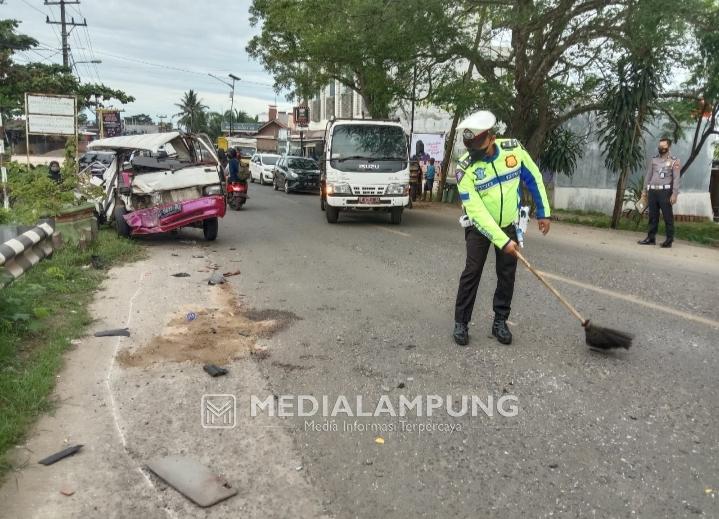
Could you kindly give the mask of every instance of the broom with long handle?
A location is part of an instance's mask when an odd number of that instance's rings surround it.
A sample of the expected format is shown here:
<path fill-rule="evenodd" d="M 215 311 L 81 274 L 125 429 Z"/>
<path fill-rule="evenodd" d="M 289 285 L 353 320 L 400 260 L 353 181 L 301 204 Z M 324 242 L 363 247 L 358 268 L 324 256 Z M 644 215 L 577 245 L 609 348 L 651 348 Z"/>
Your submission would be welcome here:
<path fill-rule="evenodd" d="M 587 345 L 593 348 L 607 350 L 617 348 L 629 349 L 632 344 L 633 337 L 629 334 L 617 330 L 601 327 L 591 324 L 589 320 L 585 319 L 545 278 L 542 274 L 533 268 L 526 258 L 518 251 L 516 253 L 517 257 L 529 271 L 533 273 L 542 283 L 580 322 L 585 330 L 586 340 Z"/>

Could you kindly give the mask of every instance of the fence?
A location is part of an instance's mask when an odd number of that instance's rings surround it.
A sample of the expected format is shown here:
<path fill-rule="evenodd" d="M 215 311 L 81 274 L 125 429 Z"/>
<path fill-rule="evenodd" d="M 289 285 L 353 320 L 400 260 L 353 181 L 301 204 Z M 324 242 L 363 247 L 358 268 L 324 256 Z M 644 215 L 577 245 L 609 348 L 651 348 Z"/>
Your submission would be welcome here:
<path fill-rule="evenodd" d="M 40 223 L 32 229 L 26 231 L 18 236 L 0 244 L 0 286 L 4 287 L 19 277 L 43 259 L 51 255 L 53 251 L 52 237 L 54 233 L 55 225 L 54 221 Z"/>

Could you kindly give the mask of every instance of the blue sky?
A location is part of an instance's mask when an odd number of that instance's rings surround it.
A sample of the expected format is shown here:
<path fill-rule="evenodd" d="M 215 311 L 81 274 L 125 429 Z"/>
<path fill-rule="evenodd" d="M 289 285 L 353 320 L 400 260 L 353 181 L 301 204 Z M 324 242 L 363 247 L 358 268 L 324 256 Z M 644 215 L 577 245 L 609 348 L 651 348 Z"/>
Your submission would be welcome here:
<path fill-rule="evenodd" d="M 74 61 L 102 60 L 101 64 L 77 64 L 78 72 L 83 81 L 104 83 L 133 95 L 137 101 L 123 107 L 126 115 L 145 113 L 155 118 L 159 115 L 172 115 L 178 111 L 174 105 L 186 90 L 195 89 L 210 110 L 223 111 L 230 108 L 229 87 L 210 77 L 208 72 L 229 81 L 227 74 L 232 73 L 242 78 L 235 86 L 235 107 L 254 115 L 267 111 L 267 105 L 277 103 L 280 109 L 289 109 L 291 105 L 282 95 L 275 96 L 272 77 L 267 74 L 259 63 L 249 58 L 245 50 L 248 41 L 259 29 L 250 27 L 248 14 L 249 0 L 143 0 L 83 0 L 80 5 L 67 5 L 67 18 L 74 17 L 76 22 L 86 17 L 88 26 L 74 28 L 69 40 Z M 45 24 L 46 15 L 52 20 L 60 20 L 59 6 L 45 6 L 43 0 L 4 0 L 0 5 L 0 18 L 12 18 L 21 21 L 19 32 L 34 37 L 43 45 L 38 51 L 16 54 L 17 62 L 36 61 L 62 63 L 59 25 Z"/>

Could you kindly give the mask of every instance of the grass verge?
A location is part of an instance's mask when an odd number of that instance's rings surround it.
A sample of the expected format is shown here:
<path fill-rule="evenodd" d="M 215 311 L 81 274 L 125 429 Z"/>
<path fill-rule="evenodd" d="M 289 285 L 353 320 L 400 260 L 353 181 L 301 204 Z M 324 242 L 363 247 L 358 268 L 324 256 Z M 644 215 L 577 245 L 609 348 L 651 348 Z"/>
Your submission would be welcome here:
<path fill-rule="evenodd" d="M 7 450 L 20 441 L 37 416 L 51 408 L 50 394 L 54 386 L 57 372 L 62 364 L 62 354 L 70 345 L 72 340 L 81 336 L 92 319 L 87 309 L 95 291 L 106 276 L 106 269 L 117 264 L 138 259 L 142 256 L 142 248 L 132 241 L 120 238 L 111 230 L 101 230 L 97 240 L 87 250 L 81 251 L 68 246 L 54 254 L 52 258 L 41 262 L 23 276 L 4 289 L 0 289 L 0 477 L 11 467 L 6 456 Z"/>
<path fill-rule="evenodd" d="M 675 222 L 675 238 L 715 247 L 719 247 L 719 224 L 712 222 Z M 555 209 L 553 213 L 560 222 L 603 228 L 610 228 L 611 217 L 602 213 Z M 639 232 L 646 232 L 648 222 L 646 218 L 641 221 L 638 226 L 632 219 L 621 218 L 618 229 Z M 665 233 L 664 223 L 660 220 L 658 235 L 660 239 Z"/>

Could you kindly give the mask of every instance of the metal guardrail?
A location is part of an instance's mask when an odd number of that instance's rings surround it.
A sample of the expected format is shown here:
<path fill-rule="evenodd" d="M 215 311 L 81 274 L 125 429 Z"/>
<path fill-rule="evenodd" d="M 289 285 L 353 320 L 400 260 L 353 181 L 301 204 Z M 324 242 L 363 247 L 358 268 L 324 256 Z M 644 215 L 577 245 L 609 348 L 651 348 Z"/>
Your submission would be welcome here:
<path fill-rule="evenodd" d="M 54 233 L 55 223 L 43 222 L 18 236 L 0 244 L 0 286 L 4 287 L 21 276 L 44 258 L 50 256 L 53 251 L 52 237 Z"/>

